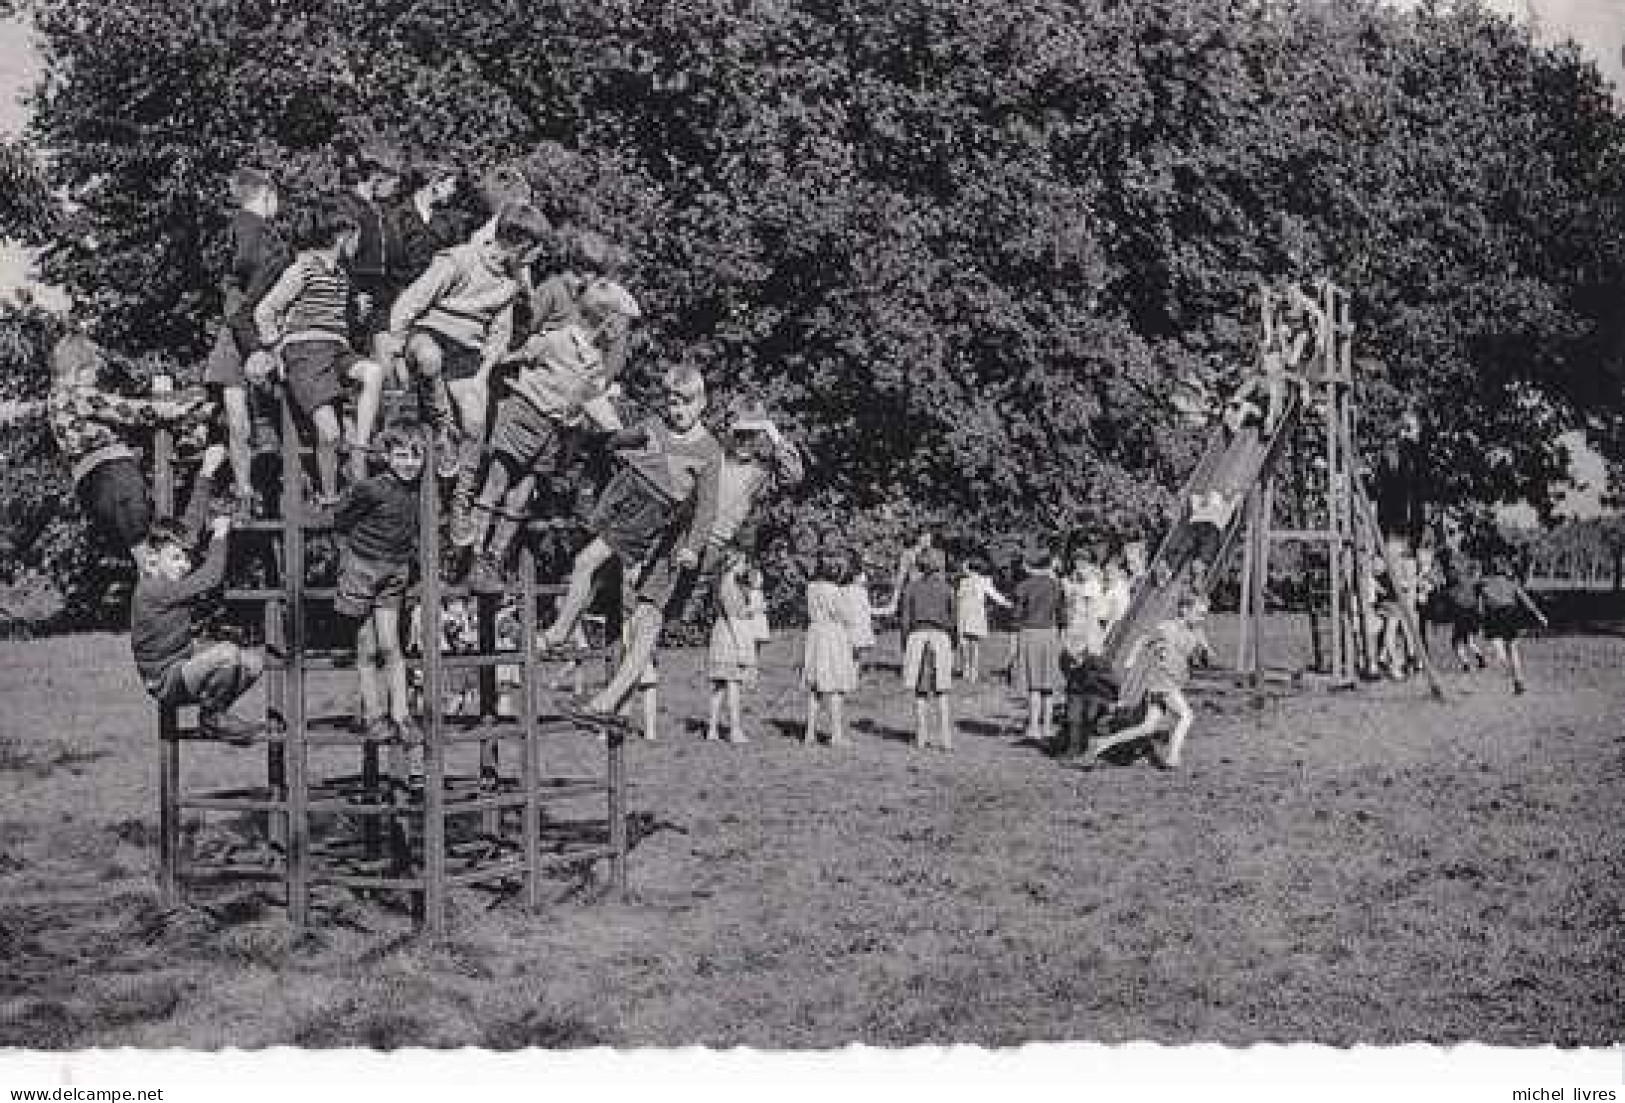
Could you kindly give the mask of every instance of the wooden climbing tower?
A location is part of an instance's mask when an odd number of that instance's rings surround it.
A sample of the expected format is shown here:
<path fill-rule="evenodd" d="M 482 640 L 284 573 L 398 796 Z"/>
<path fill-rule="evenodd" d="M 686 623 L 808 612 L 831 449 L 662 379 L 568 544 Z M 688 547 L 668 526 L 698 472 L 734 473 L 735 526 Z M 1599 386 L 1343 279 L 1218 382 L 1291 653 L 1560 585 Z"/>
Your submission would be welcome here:
<path fill-rule="evenodd" d="M 310 538 L 324 526 L 306 507 L 303 472 L 306 455 L 293 411 L 282 401 L 281 502 L 277 519 L 245 522 L 232 528 L 232 565 L 251 549 L 266 553 L 267 579 L 225 592 L 226 602 L 257 624 L 265 649 L 263 785 L 193 790 L 184 784 L 182 747 L 201 738 L 194 709 L 160 709 L 160 881 L 166 903 L 179 903 L 185 884 L 202 880 L 248 878 L 283 883 L 290 921 L 297 931 L 310 925 L 313 895 L 322 887 L 406 894 L 431 938 L 445 937 L 451 891 L 470 884 L 523 892 L 528 907 L 539 907 L 548 870 L 607 862 L 609 883 L 617 893 L 626 887 L 627 784 L 622 733 L 614 727 L 588 731 L 551 706 L 556 699 L 533 649 L 540 601 L 555 599 L 563 587 L 538 584 L 532 551 L 520 549 L 519 581 L 506 596 L 517 599 L 521 636 L 517 650 L 499 650 L 495 625 L 500 595 L 476 595 L 441 582 L 439 496 L 432 462 L 421 477 L 419 580 L 406 595 L 421 611 L 420 655 L 407 661 L 422 677 L 421 745 L 379 740 L 356 730 L 347 708 L 335 716 L 312 707 L 312 673 L 335 669 L 335 649 L 319 645 L 312 625 L 335 595 L 331 587 L 309 586 Z M 251 861 L 203 860 L 183 848 L 182 816 L 188 813 L 235 814 L 261 824 L 264 846 Z M 450 653 L 443 643 L 444 602 L 456 598 L 477 603 L 479 646 L 473 653 Z M 562 739 L 596 748 L 603 738 L 602 773 L 548 774 L 546 752 Z M 154 449 L 155 504 L 162 514 L 174 514 L 178 466 L 170 435 L 160 431 Z M 477 709 L 466 715 L 447 715 L 448 680 L 469 671 L 477 682 Z M 499 714 L 498 667 L 518 669 L 517 707 Z M 348 747 L 360 751 L 355 769 L 334 773 L 319 766 Z"/>
<path fill-rule="evenodd" d="M 1299 576 L 1307 596 L 1320 672 L 1332 687 L 1351 686 L 1375 666 L 1377 640 L 1371 638 L 1379 563 L 1389 579 L 1401 578 L 1399 565 L 1392 557 L 1363 482 L 1357 441 L 1358 391 L 1353 365 L 1354 330 L 1349 293 L 1325 279 L 1315 282 L 1313 296 L 1301 288 L 1265 289 L 1261 296 L 1263 356 L 1280 357 L 1295 396 L 1288 405 L 1292 424 L 1282 426 L 1284 437 L 1247 497 L 1242 549 L 1240 620 L 1236 668 L 1256 687 L 1268 670 L 1264 644 L 1271 561 L 1286 544 L 1302 544 Z M 1425 650 L 1415 610 L 1407 602 L 1394 603 L 1435 696 L 1443 697 L 1440 683 Z"/>

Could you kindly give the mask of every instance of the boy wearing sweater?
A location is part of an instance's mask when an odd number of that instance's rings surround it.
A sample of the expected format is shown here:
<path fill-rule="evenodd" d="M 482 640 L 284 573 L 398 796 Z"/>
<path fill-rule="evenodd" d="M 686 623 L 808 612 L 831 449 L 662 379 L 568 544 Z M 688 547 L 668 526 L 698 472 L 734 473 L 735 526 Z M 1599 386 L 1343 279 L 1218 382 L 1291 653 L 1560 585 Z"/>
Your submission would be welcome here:
<path fill-rule="evenodd" d="M 336 614 L 356 624 L 357 677 L 362 710 L 358 725 L 367 737 L 381 740 L 398 737 L 413 741 L 417 735 L 409 716 L 407 675 L 400 635 L 401 604 L 418 551 L 420 479 L 424 463 L 424 449 L 412 431 L 403 426 L 386 433 L 383 443 L 388 470 L 349 486 L 336 511 L 334 525 L 342 540 L 339 578 L 334 607 Z M 385 673 L 382 693 L 376 674 L 380 665 Z"/>
<path fill-rule="evenodd" d="M 200 704 L 199 727 L 204 733 L 235 742 L 247 742 L 264 727 L 231 715 L 228 708 L 250 688 L 263 672 L 263 655 L 228 642 L 205 643 L 194 638 L 193 608 L 202 604 L 223 584 L 230 519 L 224 516 L 213 520 L 205 562 L 194 570 L 191 554 L 199 501 L 206 503 L 207 495 L 195 492 L 186 513 L 191 524 L 164 519 L 153 524 L 146 539 L 152 553 L 145 559 L 132 599 L 131 649 L 145 688 L 162 707 Z"/>
<path fill-rule="evenodd" d="M 386 348 L 401 349 L 419 378 L 420 398 L 425 398 L 444 449 L 456 439 L 457 479 L 451 506 L 451 541 L 460 548 L 472 549 L 475 539 L 472 508 L 482 453 L 491 369 L 506 355 L 513 333 L 514 302 L 520 291 L 519 273 L 550 232 L 546 219 L 529 205 L 508 205 L 499 213 L 493 235 L 437 253 L 427 270 L 398 296 L 392 310 Z"/>
<path fill-rule="evenodd" d="M 347 266 L 357 247 L 361 230 L 350 213 L 335 203 L 323 203 L 313 213 L 300 243 L 303 249 L 253 311 L 258 337 L 263 347 L 277 350 L 289 398 L 312 422 L 317 435 L 316 455 L 322 505 L 329 508 L 338 502 L 338 447 L 342 431 L 336 407 L 347 381 L 359 385 L 350 473 L 353 480 L 365 477 L 367 449 L 380 406 L 384 375 L 383 365 L 356 355 L 347 337 L 354 290 Z"/>
<path fill-rule="evenodd" d="M 735 551 L 755 543 L 748 534 L 753 508 L 765 495 L 800 483 L 806 471 L 799 452 L 758 405 L 740 410 L 727 433 L 715 476 L 715 509 L 696 556 L 688 564 L 679 556 L 696 529 L 691 525 L 686 534 L 669 525 L 657 549 L 636 575 L 625 653 L 609 683 L 586 704 L 588 713 L 611 714 L 617 712 L 639 684 L 650 694 L 645 703 L 645 716 L 653 712 L 650 666 L 663 623 L 684 611 L 701 577 L 719 571 Z"/>

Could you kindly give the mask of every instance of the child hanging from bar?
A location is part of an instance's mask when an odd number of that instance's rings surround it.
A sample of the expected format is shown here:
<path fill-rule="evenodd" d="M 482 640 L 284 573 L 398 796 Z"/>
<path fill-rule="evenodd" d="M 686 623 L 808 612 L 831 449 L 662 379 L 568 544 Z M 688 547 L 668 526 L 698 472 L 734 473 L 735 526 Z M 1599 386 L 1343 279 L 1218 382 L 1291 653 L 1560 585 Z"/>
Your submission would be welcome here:
<path fill-rule="evenodd" d="M 258 335 L 264 348 L 275 350 L 290 401 L 311 421 L 316 433 L 316 459 L 321 509 L 337 505 L 339 489 L 339 448 L 342 431 L 337 405 L 347 382 L 358 386 L 354 438 L 350 443 L 350 478 L 355 481 L 365 477 L 367 451 L 380 406 L 385 370 L 382 364 L 359 356 L 350 346 L 348 332 L 354 290 L 346 267 L 359 242 L 360 229 L 352 215 L 335 200 L 323 199 L 301 220 L 296 243 L 301 251 L 253 311 Z"/>
<path fill-rule="evenodd" d="M 917 559 L 918 573 L 907 583 L 899 603 L 899 621 L 905 640 L 903 683 L 915 696 L 916 727 L 913 745 L 917 748 L 931 748 L 930 717 L 932 703 L 936 705 L 939 719 L 937 745 L 945 752 L 953 748 L 953 718 L 949 694 L 952 684 L 953 650 L 949 632 L 955 623 L 955 596 L 953 586 L 945 579 L 945 556 L 939 547 L 927 547 Z"/>
<path fill-rule="evenodd" d="M 801 456 L 758 403 L 740 406 L 725 434 L 726 448 L 719 448 L 719 463 L 712 476 L 715 507 L 708 506 L 703 496 L 696 499 L 694 520 L 686 527 L 670 524 L 654 551 L 635 572 L 627 599 L 629 607 L 625 653 L 608 684 L 584 706 L 588 714 L 616 714 L 642 678 L 648 694 L 647 676 L 662 625 L 668 617 L 693 617 L 690 599 L 700 579 L 719 570 L 732 551 L 748 549 L 756 543 L 751 521 L 756 505 L 769 494 L 797 485 L 806 472 Z M 691 560 L 682 555 L 694 548 L 696 536 L 699 544 Z M 701 527 L 702 510 L 712 519 Z"/>
<path fill-rule="evenodd" d="M 194 567 L 193 553 L 205 523 L 215 476 L 228 457 L 224 448 L 216 444 L 206 452 L 182 519 L 163 518 L 153 523 L 146 537 L 148 552 L 142 563 L 131 606 L 131 645 L 134 659 L 146 690 L 163 708 L 199 704 L 199 728 L 203 734 L 245 744 L 264 731 L 264 726 L 233 715 L 228 709 L 258 680 L 264 665 L 262 653 L 227 642 L 206 642 L 197 638 L 193 613 L 202 609 L 223 583 L 227 559 L 227 534 L 231 526 L 230 517 L 217 517 L 209 524 L 210 539 L 204 563 Z"/>
<path fill-rule="evenodd" d="M 606 281 L 588 287 L 579 304 L 579 320 L 533 336 L 517 354 L 518 372 L 506 383 L 512 392 L 500 398 L 488 448 L 491 459 L 476 505 L 474 549 L 476 554 L 468 585 L 477 592 L 494 593 L 503 590 L 505 561 L 524 519 L 536 478 L 553 478 L 562 471 L 568 434 L 586 421 L 598 430 L 612 432 L 623 428 L 611 402 L 615 379 L 603 337 L 622 330 L 623 319 L 638 317 L 638 305 L 622 287 Z"/>
<path fill-rule="evenodd" d="M 58 449 L 71 468 L 76 494 L 95 535 L 131 557 L 138 569 L 146 553 L 145 538 L 153 519 L 152 501 L 135 452 L 123 435 L 130 429 L 170 425 L 206 412 L 206 405 L 196 400 L 171 397 L 129 399 L 100 388 L 104 353 L 72 322 L 67 332 L 57 343 L 51 353 L 53 380 L 47 407 L 50 427 Z"/>
<path fill-rule="evenodd" d="M 451 543 L 470 559 L 475 538 L 473 503 L 482 457 L 491 370 L 507 353 L 513 330 L 514 302 L 521 289 L 520 272 L 550 234 L 547 220 L 530 205 L 508 205 L 499 213 L 493 235 L 437 253 L 426 272 L 399 294 L 392 309 L 386 348 L 402 350 L 418 381 L 420 404 L 427 409 L 437 434 L 437 464 L 455 452 L 457 462 L 450 520 Z"/>
<path fill-rule="evenodd" d="M 1107 749 L 1165 732 L 1169 735 L 1166 754 L 1156 762 L 1164 768 L 1173 769 L 1180 765 L 1183 745 L 1195 716 L 1184 694 L 1193 662 L 1208 663 L 1213 654 L 1204 629 L 1208 603 L 1203 595 L 1188 591 L 1180 596 L 1177 617 L 1159 622 L 1153 630 L 1133 642 L 1124 663 L 1126 671 L 1119 708 L 1131 708 L 1143 694 L 1146 713 L 1140 722 L 1099 739 L 1090 739 L 1084 752 L 1083 765 L 1093 765 Z"/>
<path fill-rule="evenodd" d="M 361 711 L 356 727 L 370 739 L 416 742 L 421 738 L 410 717 L 406 667 L 401 642 L 401 610 L 414 560 L 418 556 L 420 479 L 424 464 L 424 448 L 416 427 L 402 425 L 385 432 L 381 443 L 387 467 L 384 472 L 348 486 L 335 512 L 334 526 L 341 538 L 341 557 L 334 611 L 353 624 Z M 383 687 L 379 686 L 378 671 L 383 671 Z"/>

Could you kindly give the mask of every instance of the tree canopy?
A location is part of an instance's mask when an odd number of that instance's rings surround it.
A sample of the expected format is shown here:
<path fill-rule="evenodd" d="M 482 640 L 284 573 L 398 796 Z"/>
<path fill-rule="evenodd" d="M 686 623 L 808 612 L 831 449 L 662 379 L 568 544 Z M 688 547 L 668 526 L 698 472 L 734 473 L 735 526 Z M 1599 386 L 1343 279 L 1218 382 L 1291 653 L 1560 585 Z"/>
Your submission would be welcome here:
<path fill-rule="evenodd" d="M 52 187 L 78 210 L 44 255 L 44 272 L 81 302 L 103 339 L 129 352 L 198 359 L 216 312 L 225 173 L 245 159 L 275 166 L 294 192 L 332 186 L 341 152 L 373 138 L 477 168 L 520 164 L 553 219 L 591 223 L 631 249 L 629 279 L 648 314 L 635 370 L 695 362 L 722 392 L 757 389 L 794 420 L 815 460 L 806 490 L 778 520 L 844 524 L 849 515 L 931 517 L 964 534 L 1047 526 L 1119 534 L 1154 520 L 1201 441 L 1175 408 L 1181 386 L 1223 387 L 1250 358 L 1259 284 L 1325 275 L 1354 291 L 1359 354 L 1368 361 L 1364 438 L 1381 448 L 1406 406 L 1422 417 L 1433 499 L 1448 504 L 1525 498 L 1543 506 L 1564 468 L 1558 433 L 1579 426 L 1625 457 L 1618 320 L 1625 297 L 1625 121 L 1600 73 L 1571 46 L 1543 47 L 1522 26 L 1471 3 L 1431 3 L 1404 14 L 1368 0 L 1010 0 L 531 0 L 33 0 L 46 67 L 30 137 Z"/>

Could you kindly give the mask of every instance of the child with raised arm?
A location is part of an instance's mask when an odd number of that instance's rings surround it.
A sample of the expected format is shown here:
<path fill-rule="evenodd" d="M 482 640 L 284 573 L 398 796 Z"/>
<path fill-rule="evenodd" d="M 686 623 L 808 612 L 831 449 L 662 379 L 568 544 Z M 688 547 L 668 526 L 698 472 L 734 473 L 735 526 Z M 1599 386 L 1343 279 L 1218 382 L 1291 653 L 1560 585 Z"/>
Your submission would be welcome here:
<path fill-rule="evenodd" d="M 407 677 L 400 632 L 401 607 L 419 545 L 419 481 L 424 465 L 424 450 L 415 430 L 402 425 L 386 432 L 382 441 L 386 471 L 348 486 L 335 512 L 334 526 L 341 539 L 340 567 L 334 611 L 355 625 L 358 688 L 362 706 L 358 726 L 369 738 L 382 740 L 398 737 L 412 741 L 418 737 L 410 719 Z M 385 679 L 381 689 L 377 678 L 380 666 Z"/>
<path fill-rule="evenodd" d="M 833 746 L 847 746 L 844 719 L 844 697 L 856 690 L 856 669 L 849 636 L 850 609 L 840 590 L 846 568 L 846 557 L 827 551 L 820 555 L 807 588 L 808 624 L 804 640 L 802 681 L 807 690 L 807 717 L 803 743 L 808 746 L 816 742 L 820 704 L 829 712 L 831 730 L 829 742 Z"/>
<path fill-rule="evenodd" d="M 224 323 L 208 361 L 203 382 L 218 389 L 224 410 L 228 446 L 239 515 L 264 513 L 264 504 L 254 490 L 251 477 L 252 445 L 248 363 L 261 348 L 253 311 L 292 258 L 274 221 L 280 204 L 274 178 L 261 170 L 244 166 L 232 172 L 229 182 L 230 193 L 238 208 L 228 228 L 228 249 L 232 258 L 224 284 Z"/>
<path fill-rule="evenodd" d="M 426 271 L 398 295 L 391 312 L 387 348 L 402 350 L 417 379 L 421 404 L 428 409 L 438 437 L 439 461 L 455 451 L 457 463 L 450 522 L 452 545 L 471 552 L 474 543 L 473 502 L 482 457 L 490 370 L 506 356 L 513 331 L 514 302 L 520 291 L 520 271 L 549 234 L 548 222 L 538 211 L 526 205 L 511 205 L 500 211 L 493 236 L 438 252 Z"/>
<path fill-rule="evenodd" d="M 993 584 L 986 572 L 985 564 L 979 559 L 973 558 L 967 562 L 956 591 L 955 606 L 958 633 L 963 652 L 962 667 L 965 680 L 973 684 L 979 679 L 982 642 L 988 635 L 987 602 L 991 601 L 1002 608 L 1009 608 L 1011 603 Z"/>
<path fill-rule="evenodd" d="M 708 666 L 711 688 L 708 723 L 705 740 L 718 741 L 720 715 L 725 700 L 729 719 L 728 743 L 741 744 L 749 741 L 743 730 L 740 704 L 741 686 L 753 681 L 756 669 L 755 639 L 748 624 L 748 611 L 745 591 L 748 584 L 749 563 L 741 557 L 724 566 L 717 587 L 717 613 L 712 627 L 708 652 Z"/>
<path fill-rule="evenodd" d="M 529 503 L 535 477 L 550 478 L 561 472 L 567 433 L 586 422 L 605 432 L 623 428 L 610 400 L 615 380 L 601 338 L 620 318 L 637 316 L 638 308 L 631 295 L 617 285 L 605 283 L 591 288 L 579 305 L 579 320 L 533 336 L 517 354 L 519 369 L 508 382 L 510 393 L 499 399 L 489 446 L 491 461 L 476 504 L 474 547 L 477 553 L 468 584 L 480 593 L 502 590 L 504 565 Z"/>
<path fill-rule="evenodd" d="M 1180 765 L 1183 744 L 1195 717 L 1184 694 L 1193 661 L 1210 661 L 1212 652 L 1203 627 L 1207 609 L 1206 598 L 1187 592 L 1179 601 L 1177 617 L 1160 622 L 1151 632 L 1132 643 L 1124 665 L 1131 673 L 1124 683 L 1125 705 L 1136 681 L 1143 687 L 1146 712 L 1141 722 L 1103 738 L 1089 741 L 1084 757 L 1085 766 L 1094 763 L 1105 750 L 1126 742 L 1168 732 L 1167 754 L 1159 763 L 1170 770 Z"/>
<path fill-rule="evenodd" d="M 328 509 L 337 504 L 339 472 L 338 452 L 342 431 L 337 405 L 348 382 L 359 386 L 355 423 L 355 439 L 351 442 L 350 475 L 354 481 L 366 477 L 366 453 L 380 406 L 385 370 L 380 363 L 363 358 L 352 349 L 348 338 L 353 289 L 347 267 L 359 241 L 360 229 L 352 215 L 336 201 L 323 200 L 308 215 L 298 233 L 299 253 L 253 310 L 260 344 L 276 351 L 290 401 L 311 420 L 316 433 L 316 462 L 321 506 Z"/>
<path fill-rule="evenodd" d="M 193 608 L 204 604 L 224 582 L 230 519 L 223 516 L 212 521 L 207 556 L 195 570 L 192 557 L 201 500 L 206 508 L 208 479 L 200 476 L 185 522 L 162 518 L 151 526 L 146 541 L 151 553 L 145 558 L 132 599 L 131 643 L 133 656 L 146 690 L 162 706 L 200 705 L 199 727 L 206 734 L 237 742 L 249 741 L 264 727 L 232 715 L 228 708 L 256 682 L 263 670 L 263 655 L 228 642 L 206 643 L 195 638 Z"/>
<path fill-rule="evenodd" d="M 151 428 L 180 421 L 201 409 L 197 403 L 173 398 L 131 399 L 98 388 L 104 355 L 79 328 L 70 328 L 51 351 L 53 382 L 47 406 L 49 424 L 58 449 L 71 468 L 76 494 L 96 534 L 133 558 L 138 568 L 146 551 L 145 539 L 153 518 L 151 498 L 135 453 L 123 434 L 133 428 Z"/>
<path fill-rule="evenodd" d="M 1526 692 L 1518 638 L 1530 620 L 1544 628 L 1548 626 L 1548 619 L 1525 589 L 1513 576 L 1509 557 L 1502 555 L 1490 560 L 1476 586 L 1482 617 L 1484 635 L 1498 664 L 1507 670 L 1512 679 L 1514 693 L 1520 695 Z"/>
<path fill-rule="evenodd" d="M 940 548 L 925 548 L 917 560 L 918 572 L 905 588 L 899 606 L 900 625 L 906 639 L 902 681 L 915 695 L 916 728 L 914 745 L 919 748 L 931 747 L 930 714 L 933 702 L 937 707 L 939 716 L 939 744 L 942 750 L 952 750 L 953 719 L 949 695 L 952 683 L 953 651 L 949 633 L 954 621 L 955 590 L 945 578 L 946 560 Z"/>

